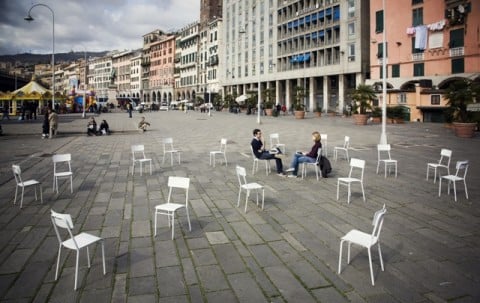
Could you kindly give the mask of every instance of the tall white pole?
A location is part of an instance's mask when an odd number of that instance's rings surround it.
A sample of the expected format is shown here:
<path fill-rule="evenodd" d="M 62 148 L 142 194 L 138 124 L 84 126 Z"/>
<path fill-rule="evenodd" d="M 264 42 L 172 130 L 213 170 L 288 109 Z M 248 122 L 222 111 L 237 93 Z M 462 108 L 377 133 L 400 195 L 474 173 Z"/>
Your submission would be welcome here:
<path fill-rule="evenodd" d="M 383 29 L 382 38 L 383 42 L 382 47 L 382 129 L 379 144 L 387 144 L 386 125 L 386 110 L 387 96 L 386 89 L 387 91 L 386 82 L 386 76 L 387 78 L 386 71 L 387 73 L 386 66 L 386 29 L 386 25 L 385 18 L 386 14 L 385 9 L 385 0 L 382 1 L 383 9 Z"/>
<path fill-rule="evenodd" d="M 30 13 L 32 9 L 38 6 L 42 6 L 48 9 L 49 9 L 52 14 L 52 58 L 51 62 L 52 66 L 52 108 L 54 108 L 55 104 L 55 55 L 54 57 L 55 51 L 55 21 L 54 12 L 48 5 L 40 3 L 33 5 L 29 10 L 27 15 L 24 19 L 29 22 L 34 20 Z"/>
<path fill-rule="evenodd" d="M 259 76 L 258 87 L 258 93 L 257 108 L 258 106 L 257 113 L 257 123 L 260 124 L 261 124 L 261 89 L 260 72 L 260 63 L 259 61 L 258 78 Z"/>
<path fill-rule="evenodd" d="M 87 61 L 86 48 L 84 51 L 84 65 L 85 63 L 84 69 L 84 73 L 83 96 L 83 109 L 82 118 L 84 118 L 86 117 L 86 113 L 85 109 L 86 105 L 86 99 L 87 79 Z"/>

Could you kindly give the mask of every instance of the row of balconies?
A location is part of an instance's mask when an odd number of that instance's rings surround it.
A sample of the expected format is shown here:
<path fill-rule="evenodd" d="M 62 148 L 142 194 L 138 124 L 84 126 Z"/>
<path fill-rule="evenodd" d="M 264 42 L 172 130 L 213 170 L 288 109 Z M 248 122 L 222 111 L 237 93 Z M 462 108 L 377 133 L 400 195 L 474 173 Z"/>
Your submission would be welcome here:
<path fill-rule="evenodd" d="M 286 44 L 279 46 L 277 51 L 277 55 L 285 55 L 297 52 L 312 50 L 324 47 L 330 47 L 333 45 L 338 44 L 340 39 L 330 39 L 325 41 L 321 40 L 315 40 L 309 43 L 303 44 L 305 45 L 292 46 L 288 47 Z"/>
<path fill-rule="evenodd" d="M 330 29 L 339 31 L 339 27 L 338 29 L 332 27 L 332 26 L 339 25 L 339 22 L 330 22 L 332 23 L 322 22 L 324 23 L 319 23 L 316 25 L 309 26 L 303 27 L 298 27 L 292 30 L 288 30 L 285 26 L 279 26 L 278 29 L 278 33 L 277 38 L 279 39 L 283 39 L 291 37 L 300 34 L 306 33 L 320 29 L 322 29 L 326 30 L 330 28 Z"/>

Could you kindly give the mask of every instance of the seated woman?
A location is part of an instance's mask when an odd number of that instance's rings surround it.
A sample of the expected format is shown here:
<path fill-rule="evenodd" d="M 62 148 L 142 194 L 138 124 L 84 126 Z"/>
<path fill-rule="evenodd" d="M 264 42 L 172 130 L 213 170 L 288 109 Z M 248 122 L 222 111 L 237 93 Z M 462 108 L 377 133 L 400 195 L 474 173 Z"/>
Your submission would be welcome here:
<path fill-rule="evenodd" d="M 110 134 L 109 127 L 109 126 L 106 120 L 102 120 L 102 123 L 100 124 L 100 128 L 99 130 L 102 135 L 108 135 Z"/>
<path fill-rule="evenodd" d="M 95 120 L 94 117 L 91 117 L 87 125 L 87 134 L 88 136 L 97 135 L 97 125 Z"/>
<path fill-rule="evenodd" d="M 138 128 L 144 132 L 146 131 L 148 126 L 150 126 L 150 123 L 146 121 L 145 122 L 145 117 L 142 117 L 141 120 L 138 125 Z"/>
<path fill-rule="evenodd" d="M 289 177 L 297 178 L 298 168 L 299 164 L 305 162 L 312 163 L 316 162 L 317 155 L 318 151 L 318 149 L 322 147 L 321 142 L 321 137 L 319 132 L 316 131 L 312 133 L 312 141 L 314 141 L 314 144 L 311 149 L 310 152 L 296 152 L 293 156 L 293 158 L 289 169 L 286 170 L 286 172 L 292 172 L 292 175 L 289 175 Z"/>

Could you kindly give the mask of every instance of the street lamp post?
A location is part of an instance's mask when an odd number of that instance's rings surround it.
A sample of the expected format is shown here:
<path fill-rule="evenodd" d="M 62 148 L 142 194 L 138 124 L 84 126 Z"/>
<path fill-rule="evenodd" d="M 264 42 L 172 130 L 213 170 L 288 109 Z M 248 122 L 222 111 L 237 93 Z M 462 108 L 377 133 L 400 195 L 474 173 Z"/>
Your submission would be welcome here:
<path fill-rule="evenodd" d="M 382 127 L 380 139 L 380 144 L 387 144 L 386 125 L 386 104 L 387 100 L 386 93 L 386 38 L 385 7 L 385 0 L 382 1 L 383 9 L 383 24 L 384 26 L 382 36 L 383 43 L 382 46 Z"/>
<path fill-rule="evenodd" d="M 261 124 L 261 87 L 260 68 L 260 60 L 258 63 L 258 81 L 257 88 L 258 92 L 257 101 L 257 124 Z M 246 30 L 248 23 L 243 29 L 239 31 L 239 34 L 246 34 Z"/>
<path fill-rule="evenodd" d="M 84 71 L 84 75 L 83 94 L 83 104 L 82 109 L 83 107 L 82 114 L 82 118 L 86 118 L 86 99 L 87 81 L 87 52 L 85 47 L 83 45 L 84 49 L 84 65 L 85 63 Z"/>
<path fill-rule="evenodd" d="M 49 9 L 52 14 L 52 63 L 51 61 L 52 67 L 52 108 L 54 108 L 55 104 L 55 60 L 54 56 L 55 52 L 55 17 L 54 12 L 48 5 L 40 3 L 33 5 L 29 10 L 27 16 L 23 19 L 29 22 L 33 21 L 34 19 L 31 15 L 31 13 L 32 9 L 38 6 L 42 6 L 48 9 Z"/>

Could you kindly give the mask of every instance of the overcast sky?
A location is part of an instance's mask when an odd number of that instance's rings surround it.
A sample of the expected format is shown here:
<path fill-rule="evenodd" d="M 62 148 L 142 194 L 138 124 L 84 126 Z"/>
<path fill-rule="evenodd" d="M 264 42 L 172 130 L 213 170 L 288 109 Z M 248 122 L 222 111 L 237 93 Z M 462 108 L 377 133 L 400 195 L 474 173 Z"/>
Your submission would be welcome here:
<path fill-rule="evenodd" d="M 44 0 L 40 1 L 24 0 L 0 0 L 0 55 L 26 53 L 47 54 L 52 52 L 52 14 L 46 7 L 38 6 L 31 10 L 31 15 L 35 20 L 27 23 L 24 19 L 32 5 L 40 3 L 46 4 L 53 10 L 55 19 L 55 53 L 74 51 L 130 50 L 142 47 L 143 41 L 141 36 L 156 29 L 167 31 L 179 29 L 200 19 L 200 0 Z"/>

